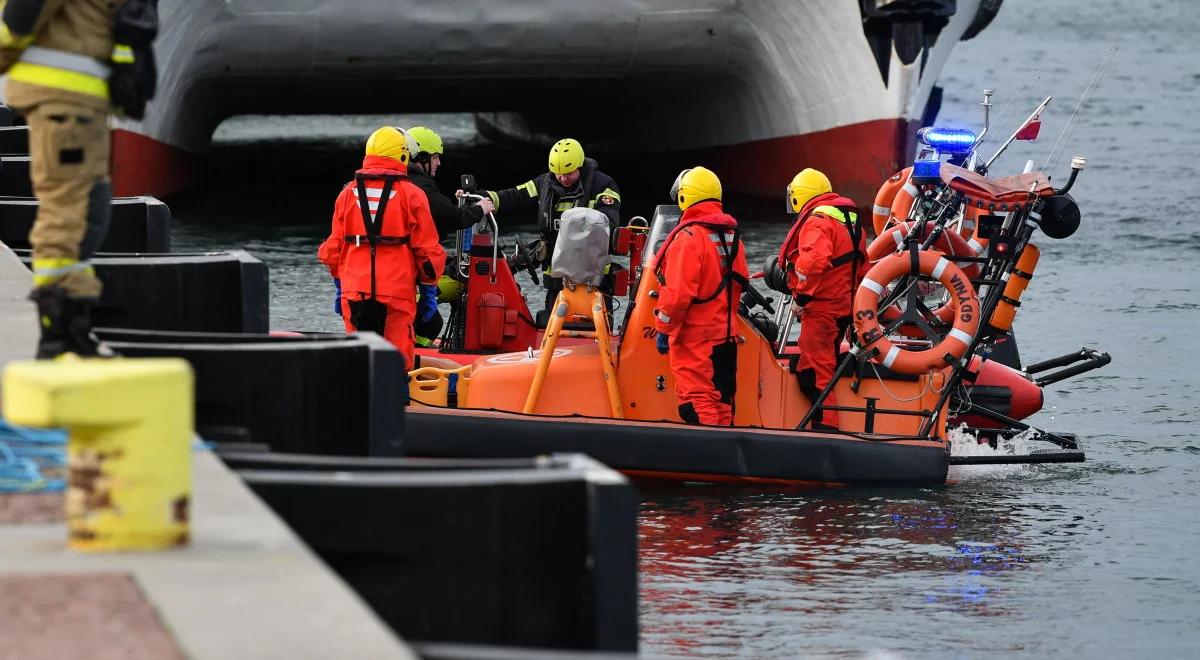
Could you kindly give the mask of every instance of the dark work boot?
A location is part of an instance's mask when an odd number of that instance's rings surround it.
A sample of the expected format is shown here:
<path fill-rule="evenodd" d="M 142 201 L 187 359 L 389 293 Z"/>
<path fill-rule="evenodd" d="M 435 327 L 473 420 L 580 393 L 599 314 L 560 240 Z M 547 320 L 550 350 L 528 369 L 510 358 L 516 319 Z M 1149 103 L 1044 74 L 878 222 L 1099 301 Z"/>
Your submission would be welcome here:
<path fill-rule="evenodd" d="M 92 310 L 98 305 L 98 300 L 93 298 L 67 298 L 67 333 L 72 352 L 84 357 L 96 356 L 100 354 L 100 342 L 92 330 L 92 321 L 91 316 Z"/>
<path fill-rule="evenodd" d="M 95 299 L 71 299 L 61 287 L 51 285 L 35 289 L 29 296 L 37 305 L 40 334 L 36 359 L 51 359 L 69 352 L 84 356 L 96 356 L 98 351 L 98 342 L 91 331 L 91 309 L 97 304 Z"/>

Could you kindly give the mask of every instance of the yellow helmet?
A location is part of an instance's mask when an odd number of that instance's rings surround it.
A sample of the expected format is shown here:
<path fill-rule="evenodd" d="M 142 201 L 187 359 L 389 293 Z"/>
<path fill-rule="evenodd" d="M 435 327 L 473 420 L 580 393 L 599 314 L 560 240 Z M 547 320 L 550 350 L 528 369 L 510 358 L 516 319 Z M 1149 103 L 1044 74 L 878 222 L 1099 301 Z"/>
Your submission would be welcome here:
<path fill-rule="evenodd" d="M 421 154 L 438 155 L 443 154 L 443 144 L 439 135 L 429 128 L 422 126 L 409 128 L 407 132 L 411 150 L 413 142 L 416 145 L 414 153 L 411 154 L 414 160 L 420 160 Z"/>
<path fill-rule="evenodd" d="M 832 187 L 827 175 L 815 169 L 807 168 L 797 174 L 788 185 L 786 191 L 786 203 L 790 213 L 799 213 L 810 200 L 819 195 L 832 192 Z"/>
<path fill-rule="evenodd" d="M 699 202 L 709 200 L 715 200 L 720 201 L 722 197 L 722 185 L 717 175 L 705 167 L 699 166 L 681 171 L 671 188 L 670 195 L 682 211 Z"/>
<path fill-rule="evenodd" d="M 408 163 L 411 155 L 409 136 L 401 129 L 391 126 L 387 126 L 377 129 L 368 139 L 365 152 L 369 156 L 381 156 L 395 159 L 404 164 Z"/>
<path fill-rule="evenodd" d="M 575 139 L 568 138 L 560 140 L 553 145 L 549 153 L 549 171 L 554 174 L 559 175 L 569 174 L 582 166 L 585 156 L 582 145 Z"/>

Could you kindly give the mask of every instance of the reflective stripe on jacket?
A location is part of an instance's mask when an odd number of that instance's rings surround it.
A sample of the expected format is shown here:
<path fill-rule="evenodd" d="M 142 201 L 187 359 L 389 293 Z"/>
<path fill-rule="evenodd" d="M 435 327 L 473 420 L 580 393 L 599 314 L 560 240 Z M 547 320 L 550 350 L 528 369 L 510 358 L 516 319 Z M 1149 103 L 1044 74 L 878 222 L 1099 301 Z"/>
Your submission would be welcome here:
<path fill-rule="evenodd" d="M 376 295 L 415 301 L 417 282 L 435 285 L 443 271 L 446 257 L 430 212 L 426 194 L 409 180 L 394 181 L 379 231 L 383 239 L 376 247 Z M 318 248 L 318 257 L 328 268 L 332 276 L 340 279 L 343 292 L 371 292 L 370 242 L 366 239 L 346 240 L 346 236 L 363 236 L 367 234 L 359 204 L 356 184 L 352 183 L 343 188 L 336 201 L 330 236 Z M 379 156 L 367 156 L 358 172 L 367 179 L 365 186 L 369 211 L 373 214 L 378 210 L 382 196 L 384 175 L 405 175 L 405 166 L 393 159 Z"/>
<path fill-rule="evenodd" d="M 654 271 L 661 281 L 655 313 L 655 329 L 669 335 L 673 341 L 717 341 L 725 339 L 738 328 L 734 318 L 742 290 L 741 282 L 734 280 L 727 283 L 728 290 L 718 292 L 726 278 L 726 264 L 731 250 L 736 250 L 732 271 L 744 281 L 748 276 L 744 247 L 735 237 L 736 220 L 723 212 L 720 202 L 709 201 L 695 204 L 684 212 L 679 223 L 655 256 Z"/>
<path fill-rule="evenodd" d="M 553 174 L 547 172 L 516 187 L 488 193 L 496 206 L 496 213 L 504 217 L 512 217 L 526 214 L 530 211 L 536 211 L 539 232 L 547 242 L 547 255 L 551 256 L 558 233 L 557 222 L 564 210 L 584 206 L 599 210 L 609 219 L 611 240 L 614 246 L 620 223 L 621 198 L 618 186 L 610 176 L 600 171 L 595 159 L 585 158 L 579 181 L 569 190 L 564 190 Z M 549 256 L 542 266 L 549 266 Z"/>
<path fill-rule="evenodd" d="M 107 62 L 113 50 L 111 9 L 114 4 L 111 0 L 6 0 L 3 9 L 3 31 L 12 42 L 0 45 L 0 73 L 8 73 L 5 94 L 6 103 L 22 110 L 47 102 L 73 102 L 108 111 Z"/>
<path fill-rule="evenodd" d="M 842 211 L 853 206 L 852 200 L 835 195 L 821 195 L 803 209 L 780 252 L 780 257 L 785 262 L 788 284 L 794 296 L 805 303 L 806 309 L 821 309 L 837 315 L 847 315 L 851 312 L 853 290 L 870 265 L 866 255 L 866 241 L 865 232 L 853 226 L 858 222 L 857 213 Z M 857 247 L 851 237 L 851 230 L 858 231 Z M 857 249 L 858 272 L 852 274 Z"/>
<path fill-rule="evenodd" d="M 106 100 L 108 99 L 108 90 L 107 79 L 109 71 L 108 66 L 93 58 L 72 53 L 35 46 L 30 46 L 23 51 L 20 58 L 11 68 L 8 73 L 10 80 L 75 93 Z"/>

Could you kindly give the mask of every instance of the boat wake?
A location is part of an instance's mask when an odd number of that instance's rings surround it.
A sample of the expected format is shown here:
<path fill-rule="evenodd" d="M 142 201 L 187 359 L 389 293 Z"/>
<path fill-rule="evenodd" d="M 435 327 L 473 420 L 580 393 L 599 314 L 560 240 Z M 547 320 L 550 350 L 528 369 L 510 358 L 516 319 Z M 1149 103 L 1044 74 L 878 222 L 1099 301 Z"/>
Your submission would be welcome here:
<path fill-rule="evenodd" d="M 994 449 L 986 440 L 981 442 L 976 434 L 966 429 L 966 424 L 953 429 L 948 429 L 947 434 L 950 444 L 952 457 L 969 457 L 980 456 L 993 457 L 1026 455 L 1031 453 L 1030 441 L 1037 434 L 1036 430 L 1031 429 L 1008 436 L 1000 436 Z M 1004 465 L 954 465 L 950 467 L 947 479 L 953 481 L 960 481 L 970 479 L 1005 477 L 1023 472 L 1030 466 L 1022 464 L 1006 464 Z"/>

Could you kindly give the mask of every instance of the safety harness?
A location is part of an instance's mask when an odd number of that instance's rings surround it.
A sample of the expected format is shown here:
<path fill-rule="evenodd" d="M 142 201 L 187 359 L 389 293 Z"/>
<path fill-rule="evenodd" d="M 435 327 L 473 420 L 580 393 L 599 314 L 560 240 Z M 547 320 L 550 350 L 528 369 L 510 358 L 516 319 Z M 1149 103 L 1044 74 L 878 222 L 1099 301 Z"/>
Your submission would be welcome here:
<path fill-rule="evenodd" d="M 798 245 L 800 230 L 818 208 L 828 206 L 836 209 L 843 215 L 843 221 L 839 222 L 848 232 L 852 247 L 850 251 L 833 257 L 831 261 L 831 268 L 836 268 L 851 263 L 850 276 L 851 306 L 853 306 L 853 294 L 856 287 L 859 264 L 868 259 L 861 245 L 862 229 L 857 217 L 857 209 L 852 200 L 833 193 L 826 193 L 809 201 L 801 211 L 799 220 L 791 228 L 782 245 L 777 258 L 777 264 L 788 272 L 793 268 L 786 258 Z"/>
<path fill-rule="evenodd" d="M 861 248 L 862 230 L 858 220 L 856 211 L 851 207 L 837 206 L 836 209 L 843 214 L 844 222 L 838 223 L 843 225 L 848 231 L 852 246 L 850 251 L 831 259 L 831 267 L 836 268 L 849 263 L 851 267 L 849 272 L 850 282 L 850 304 L 853 309 L 853 297 L 858 284 L 857 276 L 860 262 L 866 260 L 866 255 Z"/>
<path fill-rule="evenodd" d="M 694 298 L 692 304 L 704 304 L 714 300 L 724 292 L 727 297 L 727 327 L 726 338 L 732 337 L 732 322 L 734 306 L 734 291 L 731 282 L 737 282 L 745 289 L 750 286 L 749 279 L 734 270 L 734 265 L 741 248 L 740 227 L 699 222 L 690 222 L 674 230 L 660 249 L 660 254 L 667 255 L 667 249 L 679 231 L 687 231 L 692 227 L 700 227 L 708 230 L 711 236 L 718 237 L 715 241 L 719 246 L 719 250 L 724 257 L 722 277 L 716 289 L 708 296 Z M 665 278 L 660 269 L 656 269 L 655 275 L 661 285 L 666 285 Z"/>
<path fill-rule="evenodd" d="M 386 306 L 377 300 L 376 289 L 376 250 L 378 245 L 408 245 L 409 236 L 387 236 L 382 234 L 382 227 L 388 202 L 392 194 L 395 183 L 402 180 L 409 180 L 407 176 L 398 174 L 368 175 L 360 172 L 355 174 L 356 191 L 365 234 L 349 234 L 344 236 L 344 241 L 353 242 L 357 247 L 365 239 L 369 245 L 370 281 L 370 295 L 368 299 L 348 302 L 351 309 L 351 323 L 359 330 L 383 333 L 386 322 Z M 368 179 L 375 181 L 382 180 L 383 184 L 376 212 L 372 215 L 367 197 L 366 183 Z"/>
<path fill-rule="evenodd" d="M 737 282 L 746 290 L 750 289 L 749 279 L 736 271 L 734 266 L 741 249 L 740 229 L 737 225 L 716 224 L 694 221 L 678 226 L 670 233 L 657 254 L 665 257 L 670 245 L 681 230 L 693 235 L 690 228 L 698 227 L 708 231 L 711 241 L 724 257 L 723 272 L 719 283 L 710 295 L 693 298 L 692 305 L 708 303 L 718 298 L 724 292 L 726 296 L 726 334 L 723 342 L 713 347 L 711 358 L 714 366 L 713 383 L 724 402 L 730 405 L 732 414 L 736 415 L 734 396 L 736 389 L 736 362 L 737 346 L 732 328 L 735 307 L 733 282 Z M 699 423 L 699 418 L 691 403 L 679 405 L 680 416 L 687 423 Z M 661 286 L 667 284 L 660 265 L 662 261 L 655 264 L 655 275 Z M 729 370 L 717 366 L 719 359 Z M 726 359 L 733 360 L 732 364 L 725 363 Z M 727 378 L 731 374 L 732 381 Z"/>

